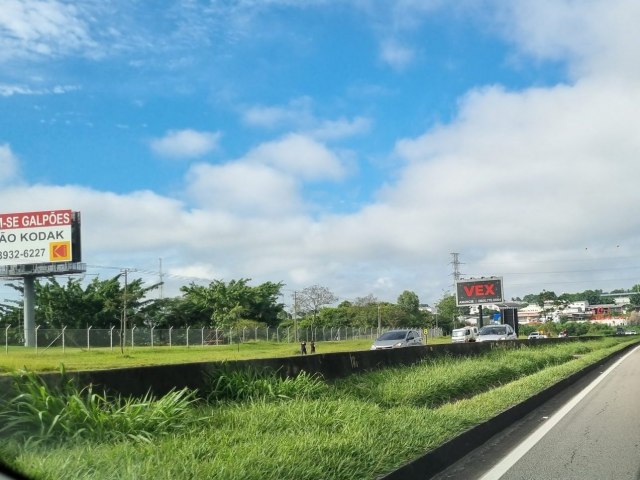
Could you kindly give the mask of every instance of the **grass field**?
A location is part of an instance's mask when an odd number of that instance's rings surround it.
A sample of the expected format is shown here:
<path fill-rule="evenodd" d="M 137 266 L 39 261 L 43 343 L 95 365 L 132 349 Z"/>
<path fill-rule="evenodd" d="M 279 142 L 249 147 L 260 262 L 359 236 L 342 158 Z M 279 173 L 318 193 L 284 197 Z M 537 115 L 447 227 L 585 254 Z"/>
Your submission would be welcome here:
<path fill-rule="evenodd" d="M 89 370 L 152 365 L 213 361 L 227 361 L 247 359 L 288 357 L 300 354 L 299 344 L 258 341 L 232 345 L 184 347 L 145 347 L 125 348 L 123 355 L 118 348 L 93 348 L 89 350 L 77 348 L 66 348 L 64 352 L 58 347 L 45 350 L 21 347 L 9 347 L 8 352 L 2 351 L 0 355 L 0 374 L 11 373 L 21 369 L 40 372 L 59 370 L 62 363 L 67 370 Z M 367 350 L 373 341 L 368 340 L 355 340 L 320 342 L 316 344 L 316 353 Z M 450 343 L 448 336 L 437 339 L 429 339 L 429 344 Z"/>
<path fill-rule="evenodd" d="M 299 396 L 273 394 L 239 398 L 243 400 L 202 403 L 189 408 L 189 417 L 182 416 L 178 424 L 167 430 L 164 415 L 156 434 L 152 423 L 146 427 L 152 438 L 103 441 L 88 435 L 42 437 L 44 430 L 33 432 L 34 440 L 25 442 L 15 437 L 0 444 L 0 456 L 32 479 L 133 479 L 142 478 L 167 479 L 346 479 L 373 479 L 439 445 L 462 432 L 630 343 L 639 340 L 611 337 L 585 342 L 576 342 L 509 349 L 496 349 L 478 357 L 429 360 L 415 366 L 392 368 L 351 377 L 310 389 Z M 264 392 L 272 393 L 273 387 L 263 385 L 266 379 L 254 378 Z M 71 394 L 73 406 L 80 402 L 80 394 Z M 87 423 L 73 411 L 79 427 Z M 63 432 L 76 432 L 71 423 Z M 238 389 L 245 389 L 248 384 L 238 381 Z M 108 422 L 112 422 L 110 416 L 96 416 Z M 15 406 L 10 404 L 6 408 L 14 412 Z"/>

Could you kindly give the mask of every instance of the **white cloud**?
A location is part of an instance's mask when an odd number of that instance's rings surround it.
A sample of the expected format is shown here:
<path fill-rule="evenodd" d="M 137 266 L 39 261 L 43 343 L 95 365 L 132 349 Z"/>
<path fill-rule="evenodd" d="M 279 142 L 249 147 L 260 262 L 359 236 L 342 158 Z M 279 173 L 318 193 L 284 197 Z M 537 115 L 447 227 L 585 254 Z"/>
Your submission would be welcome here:
<path fill-rule="evenodd" d="M 0 184 L 4 184 L 15 179 L 18 175 L 19 171 L 19 161 L 15 154 L 12 151 L 10 145 L 5 143 L 6 144 L 0 144 Z"/>
<path fill-rule="evenodd" d="M 388 40 L 382 43 L 380 51 L 380 56 L 381 60 L 397 70 L 402 70 L 409 66 L 413 61 L 415 57 L 415 53 L 413 49 L 394 40 Z"/>
<path fill-rule="evenodd" d="M 278 140 L 262 144 L 252 150 L 246 155 L 244 160 L 253 163 L 266 164 L 306 180 L 322 180 L 326 179 L 335 180 L 341 179 L 345 175 L 345 171 L 338 157 L 322 144 L 311 138 L 298 134 L 290 134 Z"/>
<path fill-rule="evenodd" d="M 313 101 L 308 97 L 301 97 L 291 100 L 286 106 L 254 106 L 246 109 L 241 113 L 244 123 L 253 126 L 272 129 L 285 128 L 291 129 L 308 136 L 321 140 L 334 140 L 346 138 L 361 134 L 369 131 L 371 124 L 371 119 L 361 116 L 350 119 L 342 117 L 335 120 L 322 120 L 316 117 L 313 111 Z"/>
<path fill-rule="evenodd" d="M 71 92 L 79 89 L 79 86 L 67 85 L 56 85 L 52 87 L 40 88 L 35 88 L 25 85 L 20 85 L 0 84 L 0 96 L 6 97 L 16 95 L 46 95 L 55 94 L 57 95 Z"/>
<path fill-rule="evenodd" d="M 191 168 L 187 177 L 189 193 L 201 206 L 210 210 L 226 211 L 245 216 L 278 215 L 286 214 L 299 209 L 301 201 L 299 197 L 297 185 L 293 177 L 268 166 L 255 163 L 239 162 L 235 162 L 225 165 L 214 165 L 200 164 Z"/>
<path fill-rule="evenodd" d="M 0 60 L 16 57 L 47 56 L 55 56 L 75 52 L 80 52 L 94 49 L 96 45 L 89 33 L 89 27 L 80 10 L 75 5 L 54 0 L 4 0 L 0 12 Z"/>
<path fill-rule="evenodd" d="M 150 142 L 151 149 L 159 155 L 168 157 L 181 158 L 189 158 L 200 157 L 209 153 L 217 148 L 219 140 L 222 135 L 218 132 L 202 132 L 189 129 L 183 130 L 173 130 L 166 133 L 164 137 L 155 139 Z"/>
<path fill-rule="evenodd" d="M 640 33 L 637 27 L 637 21 L 640 16 L 640 4 L 634 0 L 619 0 L 604 2 L 591 2 L 577 3 L 571 0 L 520 0 L 511 2 L 494 2 L 501 16 L 500 26 L 507 36 L 524 52 L 538 58 L 565 61 L 569 61 L 570 69 L 576 78 L 584 76 L 617 76 L 622 73 L 635 79 L 640 76 L 640 65 L 637 61 L 637 50 L 635 46 L 640 40 Z"/>

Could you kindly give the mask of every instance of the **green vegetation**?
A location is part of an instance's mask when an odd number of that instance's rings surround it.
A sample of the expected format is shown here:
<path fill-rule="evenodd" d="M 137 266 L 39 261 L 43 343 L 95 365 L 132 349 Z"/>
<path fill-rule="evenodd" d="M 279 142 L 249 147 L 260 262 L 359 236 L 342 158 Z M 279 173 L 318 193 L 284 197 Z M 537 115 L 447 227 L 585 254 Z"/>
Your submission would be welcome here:
<path fill-rule="evenodd" d="M 195 392 L 185 389 L 171 392 L 158 400 L 149 394 L 140 399 L 116 397 L 109 399 L 105 393 L 97 394 L 92 387 L 78 388 L 71 379 L 67 379 L 61 389 L 54 389 L 46 385 L 40 377 L 30 372 L 23 372 L 14 377 L 15 397 L 0 402 L 0 433 L 12 436 L 28 443 L 59 439 L 64 440 L 86 438 L 95 441 L 119 441 L 127 439 L 150 441 L 152 437 L 185 427 L 185 421 L 192 411 L 191 404 L 195 402 Z"/>
<path fill-rule="evenodd" d="M 263 358 L 276 358 L 300 355 L 299 345 L 295 343 L 281 343 L 261 341 L 230 345 L 195 347 L 139 347 L 125 349 L 125 353 L 121 354 L 119 349 L 95 348 L 90 349 L 66 348 L 64 353 L 60 347 L 36 354 L 35 350 L 22 347 L 10 347 L 8 353 L 0 352 L 0 373 L 9 373 L 24 369 L 41 372 L 58 370 L 63 363 L 67 370 L 101 369 L 136 366 L 214 361 L 224 361 Z M 362 350 L 369 349 L 372 340 L 349 340 L 345 341 L 322 342 L 317 344 L 317 353 Z"/>
<path fill-rule="evenodd" d="M 58 347 L 37 353 L 32 349 L 21 347 L 9 347 L 8 353 L 0 352 L 0 374 L 6 374 L 25 369 L 38 372 L 58 371 L 63 363 L 66 370 L 89 370 L 152 365 L 198 362 L 239 360 L 263 358 L 278 358 L 300 355 L 298 343 L 285 343 L 258 341 L 231 345 L 184 347 L 143 347 L 127 348 L 122 355 L 118 349 L 96 348 L 89 350 L 77 348 L 66 348 L 64 352 Z M 316 353 L 322 353 L 365 350 L 370 348 L 372 339 L 316 342 Z M 428 339 L 429 344 L 450 343 L 450 338 L 442 337 L 437 339 Z"/>
<path fill-rule="evenodd" d="M 113 441 L 99 441 L 73 437 L 58 437 L 55 442 L 28 443 L 14 437 L 0 446 L 0 455 L 21 471 L 35 478 L 134 478 L 179 479 L 215 478 L 222 479 L 339 479 L 374 478 L 435 447 L 456 435 L 632 342 L 637 338 L 611 337 L 585 342 L 570 342 L 547 346 L 523 347 L 517 350 L 499 348 L 481 357 L 428 361 L 416 366 L 390 369 L 352 377 L 326 385 L 321 385 L 316 377 L 308 376 L 283 394 L 275 375 L 264 372 L 231 379 L 213 381 L 212 390 L 224 393 L 209 396 L 209 403 L 191 404 L 189 409 L 198 421 L 186 422 L 185 426 L 153 437 L 152 442 L 129 438 Z"/>

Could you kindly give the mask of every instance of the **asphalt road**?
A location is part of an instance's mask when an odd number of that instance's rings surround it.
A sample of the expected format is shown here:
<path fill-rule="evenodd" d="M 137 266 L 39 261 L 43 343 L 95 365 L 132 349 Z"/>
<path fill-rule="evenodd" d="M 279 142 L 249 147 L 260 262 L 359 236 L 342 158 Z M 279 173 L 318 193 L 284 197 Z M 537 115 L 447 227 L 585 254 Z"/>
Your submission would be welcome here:
<path fill-rule="evenodd" d="M 545 404 L 450 467 L 433 478 L 439 480 L 498 480 L 578 480 L 640 480 L 640 346 L 618 360 L 587 376 L 571 388 Z"/>

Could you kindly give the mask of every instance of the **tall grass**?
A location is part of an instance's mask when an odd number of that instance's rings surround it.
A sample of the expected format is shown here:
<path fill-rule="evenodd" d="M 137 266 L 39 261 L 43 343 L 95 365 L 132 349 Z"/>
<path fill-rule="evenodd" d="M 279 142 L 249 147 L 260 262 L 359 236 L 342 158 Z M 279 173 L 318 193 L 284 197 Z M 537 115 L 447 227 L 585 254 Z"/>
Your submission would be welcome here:
<path fill-rule="evenodd" d="M 276 371 L 269 369 L 255 369 L 247 368 L 236 370 L 223 367 L 208 376 L 205 387 L 203 392 L 209 402 L 264 400 L 302 398 L 315 398 L 326 391 L 326 386 L 320 374 L 309 374 L 303 371 L 294 377 L 284 377 Z"/>
<path fill-rule="evenodd" d="M 65 380 L 61 388 L 51 388 L 34 372 L 22 372 L 14 376 L 15 397 L 0 402 L 0 433 L 14 436 L 30 442 L 60 439 L 89 438 L 95 441 L 103 441 L 129 439 L 148 441 L 155 435 L 168 432 L 180 427 L 193 411 L 191 405 L 195 400 L 196 392 L 186 389 L 173 391 L 158 399 L 149 394 L 141 398 L 127 398 L 120 396 L 109 398 L 106 393 L 96 393 L 92 386 L 80 388 L 70 379 Z"/>
<path fill-rule="evenodd" d="M 502 348 L 498 346 L 485 355 L 463 358 L 444 357 L 426 360 L 418 365 L 388 368 L 363 375 L 355 375 L 335 382 L 335 388 L 339 390 L 343 396 L 361 399 L 374 402 L 384 407 L 411 405 L 419 407 L 434 407 L 484 392 L 549 367 L 571 361 L 575 355 L 589 353 L 595 346 L 583 343 L 571 342 L 571 343 L 529 347 L 523 346 L 518 349 Z M 605 348 L 616 343 L 604 338 L 598 348 Z"/>
<path fill-rule="evenodd" d="M 12 444 L 4 449 L 15 467 L 35 478 L 95 479 L 122 478 L 252 480 L 294 478 L 302 480 L 335 479 L 372 479 L 433 448 L 472 426 L 488 419 L 512 405 L 523 400 L 572 373 L 622 347 L 625 342 L 604 340 L 561 346 L 542 346 L 510 351 L 500 349 L 476 361 L 487 361 L 501 372 L 504 365 L 520 364 L 522 371 L 539 370 L 511 381 L 495 376 L 482 393 L 458 392 L 451 401 L 432 406 L 420 402 L 422 388 L 429 389 L 431 385 L 418 382 L 421 377 L 437 377 L 439 367 L 449 363 L 449 374 L 460 369 L 473 379 L 477 371 L 462 359 L 447 359 L 416 366 L 409 375 L 392 386 L 399 399 L 393 403 L 389 392 L 382 402 L 377 384 L 391 381 L 392 376 L 403 376 L 403 369 L 397 369 L 388 379 L 375 372 L 325 386 L 319 397 L 290 398 L 287 402 L 265 401 L 263 395 L 194 406 L 200 421 L 156 438 L 153 443 L 129 441 L 111 442 L 82 441 L 67 445 L 59 443 L 28 446 Z M 362 391 L 352 394 L 356 386 Z M 547 368 L 539 369 L 546 362 Z"/>

